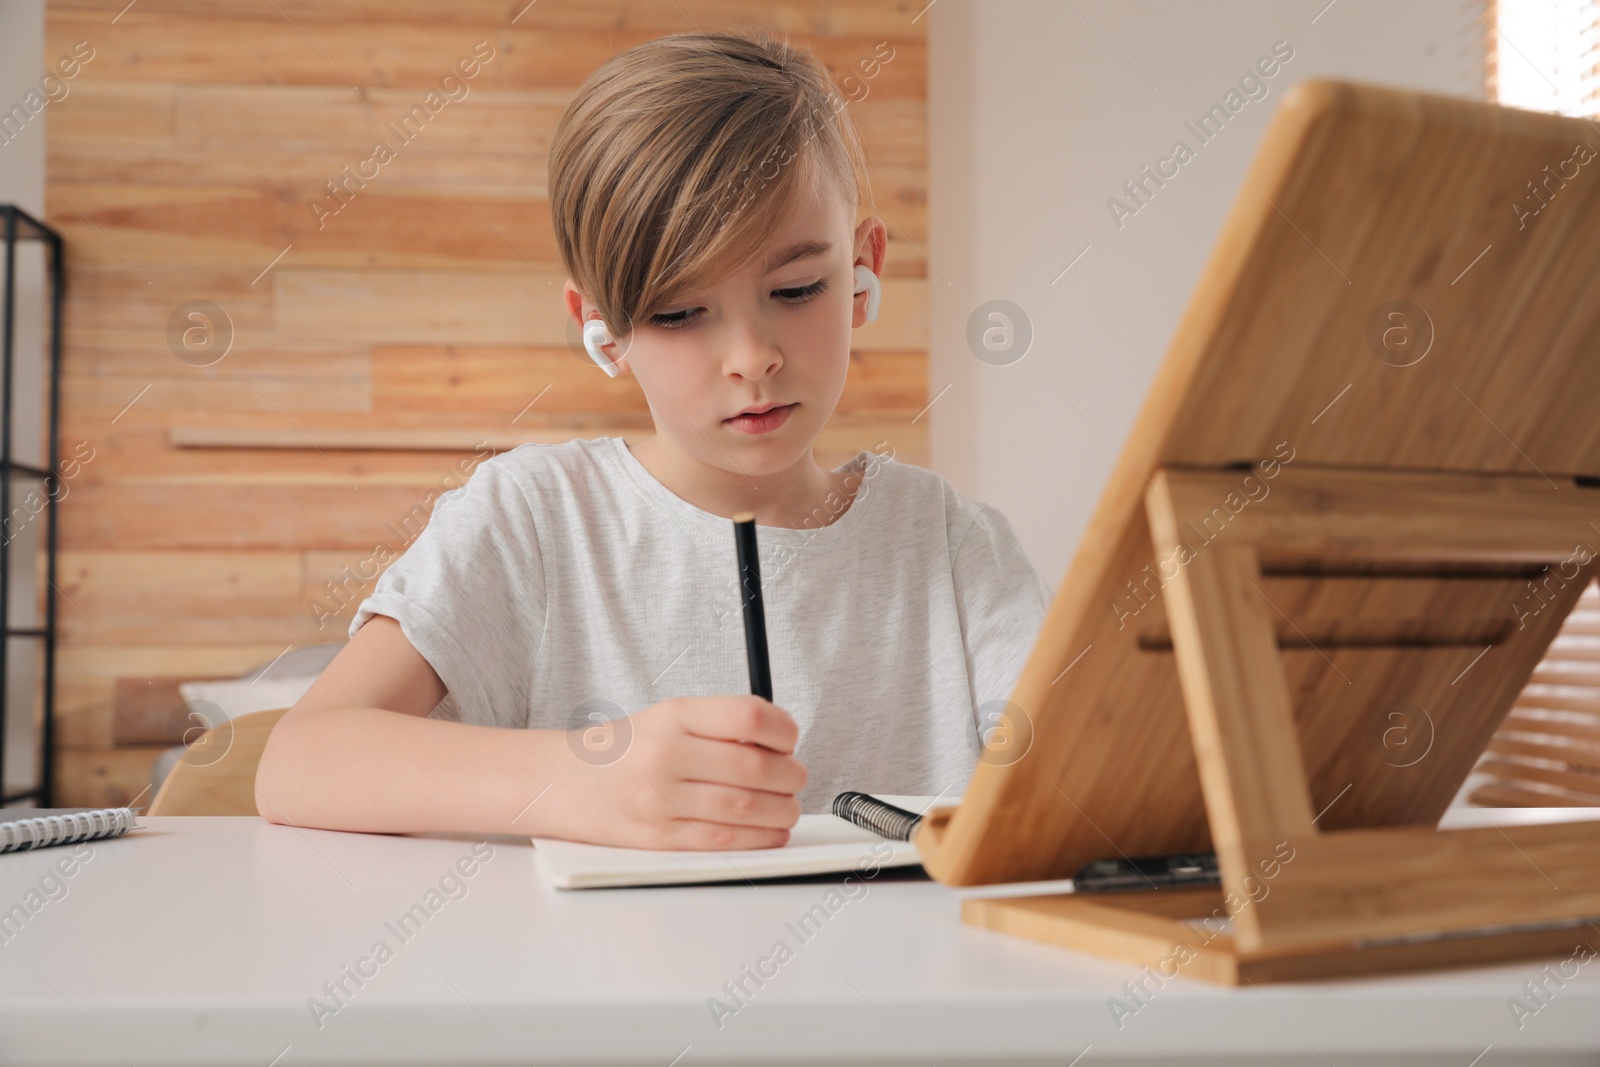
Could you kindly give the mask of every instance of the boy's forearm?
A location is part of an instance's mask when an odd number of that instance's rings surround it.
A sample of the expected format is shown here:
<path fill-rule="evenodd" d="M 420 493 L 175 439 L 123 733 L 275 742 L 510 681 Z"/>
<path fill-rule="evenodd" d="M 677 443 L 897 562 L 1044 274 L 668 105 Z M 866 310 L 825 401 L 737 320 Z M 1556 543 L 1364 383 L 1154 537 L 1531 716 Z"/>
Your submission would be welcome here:
<path fill-rule="evenodd" d="M 549 795 L 531 804 L 567 767 L 571 760 L 562 731 L 494 728 L 400 714 L 376 708 L 349 707 L 286 714 L 274 728 L 256 774 L 256 801 L 259 812 L 271 822 L 322 828 L 370 832 L 452 831 L 540 836 L 556 828 L 548 824 L 558 805 L 544 807 Z"/>

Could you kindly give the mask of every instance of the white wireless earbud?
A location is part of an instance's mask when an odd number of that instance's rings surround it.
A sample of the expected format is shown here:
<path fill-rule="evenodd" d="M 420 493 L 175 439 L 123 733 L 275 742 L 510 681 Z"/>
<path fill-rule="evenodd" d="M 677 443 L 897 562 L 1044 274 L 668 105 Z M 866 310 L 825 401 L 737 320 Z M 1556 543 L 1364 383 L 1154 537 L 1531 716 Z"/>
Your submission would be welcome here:
<path fill-rule="evenodd" d="M 881 297 L 881 282 L 877 275 L 866 265 L 855 265 L 855 293 L 867 292 L 866 317 L 869 322 L 876 320 Z"/>
<path fill-rule="evenodd" d="M 615 378 L 620 372 L 620 368 L 603 352 L 603 345 L 611 343 L 611 339 L 602 319 L 595 317 L 586 322 L 583 329 L 583 344 L 591 359 L 605 371 L 609 377 Z"/>

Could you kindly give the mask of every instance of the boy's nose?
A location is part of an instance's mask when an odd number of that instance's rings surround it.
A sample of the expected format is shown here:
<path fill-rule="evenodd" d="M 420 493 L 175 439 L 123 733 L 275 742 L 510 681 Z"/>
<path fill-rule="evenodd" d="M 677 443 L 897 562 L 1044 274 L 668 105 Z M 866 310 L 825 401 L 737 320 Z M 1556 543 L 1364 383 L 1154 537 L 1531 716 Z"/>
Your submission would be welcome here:
<path fill-rule="evenodd" d="M 727 342 L 725 362 L 727 368 L 748 379 L 754 380 L 766 377 L 781 365 L 783 357 L 774 341 L 756 324 L 740 324 L 732 327 Z"/>

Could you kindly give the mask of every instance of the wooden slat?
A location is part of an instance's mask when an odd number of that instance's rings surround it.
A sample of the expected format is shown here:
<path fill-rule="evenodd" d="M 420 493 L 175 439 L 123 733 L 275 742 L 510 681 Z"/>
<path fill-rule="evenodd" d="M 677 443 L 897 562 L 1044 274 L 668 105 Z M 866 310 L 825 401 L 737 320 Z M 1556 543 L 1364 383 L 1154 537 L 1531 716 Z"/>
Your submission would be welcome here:
<path fill-rule="evenodd" d="M 1351 830 L 1322 835 L 1282 865 L 1269 896 L 1244 911 L 1272 910 L 1275 948 L 1491 926 L 1508 921 L 1539 922 L 1600 914 L 1600 882 L 1589 877 L 1600 850 L 1600 821 L 1498 826 L 1443 831 L 1428 829 Z"/>
<path fill-rule="evenodd" d="M 511 25 L 504 6 L 494 19 L 443 30 L 427 17 L 401 21 L 391 16 L 319 22 L 310 48 L 301 29 L 268 8 L 226 18 L 181 18 L 167 12 L 134 10 L 119 19 L 115 36 L 102 34 L 106 19 L 61 12 L 49 21 L 47 53 L 69 52 L 75 39 L 96 40 L 96 54 L 88 69 L 101 76 L 126 80 L 189 81 L 216 84 L 351 86 L 402 94 L 412 103 L 473 52 L 475 43 L 488 37 L 496 50 L 469 82 L 469 96 L 449 106 L 468 105 L 476 94 L 496 90 L 560 89 L 581 84 L 601 58 L 658 37 L 662 33 L 634 26 L 632 18 L 602 27 L 569 26 L 557 34 L 538 27 L 537 17 Z M 896 40 L 894 56 L 870 82 L 869 98 L 922 99 L 926 84 L 925 46 L 913 38 Z M 874 56 L 875 38 L 848 35 L 815 40 L 820 56 L 842 76 Z M 678 20 L 669 32 L 683 31 L 687 24 Z M 250 41 L 250 48 L 236 47 L 241 36 Z"/>
<path fill-rule="evenodd" d="M 172 447 L 165 415 L 142 422 L 134 419 L 137 404 L 108 431 L 97 432 L 92 418 L 72 418 L 64 428 L 64 442 L 92 442 L 93 457 L 68 486 L 114 483 L 123 486 L 178 486 L 321 485 L 410 488 L 419 496 L 472 469 L 491 453 L 466 447 L 457 455 L 441 455 L 428 451 L 319 453 L 303 446 L 293 451 Z M 440 430 L 438 418 L 390 417 L 356 412 L 317 414 L 315 429 L 372 432 L 383 430 Z M 312 417 L 301 413 L 290 420 L 277 411 L 231 414 L 199 425 L 251 430 L 290 431 Z M 566 420 L 569 437 L 603 430 L 614 433 L 625 428 L 591 414 Z M 557 423 L 528 412 L 514 425 L 545 430 Z M 502 422 L 508 424 L 517 411 L 506 410 Z M 464 438 L 475 427 L 457 427 Z M 197 419 L 207 413 L 191 413 Z"/>
<path fill-rule="evenodd" d="M 1283 470 L 1269 497 L 1239 510 L 1237 519 L 1224 502 L 1239 492 L 1240 474 L 1233 471 L 1174 472 L 1170 480 L 1174 509 L 1189 526 L 1173 532 L 1174 546 L 1181 541 L 1200 549 L 1213 541 L 1270 546 L 1271 559 L 1285 560 L 1297 557 L 1329 561 L 1379 559 L 1545 564 L 1566 557 L 1600 508 L 1600 489 L 1568 483 L 1552 493 L 1550 481 L 1543 476 L 1493 477 L 1480 474 L 1391 472 L 1380 480 L 1361 470 L 1301 468 Z M 1341 534 L 1330 539 L 1329 523 L 1336 518 Z"/>
<path fill-rule="evenodd" d="M 1295 732 L 1290 693 L 1266 606 L 1245 587 L 1260 577 L 1257 555 L 1249 544 L 1218 545 L 1181 568 L 1167 592 L 1176 659 L 1214 847 L 1222 864 L 1224 889 L 1235 892 L 1238 880 L 1253 870 L 1250 855 L 1259 843 L 1303 838 L 1313 831 L 1310 791 Z M 1172 548 L 1173 504 L 1161 481 L 1150 489 L 1157 551 L 1163 555 Z M 1259 949 L 1274 917 L 1258 908 L 1235 914 L 1235 939 L 1242 950 Z"/>
<path fill-rule="evenodd" d="M 102 616 L 92 622 L 70 611 L 63 615 L 60 634 L 63 641 L 77 647 L 91 642 L 125 648 L 145 641 L 163 646 L 201 649 L 270 647 L 277 641 L 277 650 L 344 639 L 344 628 L 320 627 L 304 593 L 295 611 L 279 615 L 177 616 L 164 617 L 138 614 Z M 63 682 L 57 700 L 65 699 L 70 686 L 82 686 L 94 692 L 94 700 L 109 707 L 110 691 L 99 684 L 101 680 L 79 678 Z M 341 559 L 362 559 L 362 553 L 348 552 Z"/>
<path fill-rule="evenodd" d="M 115 122 L 109 118 L 85 123 L 86 128 L 69 127 L 67 135 L 58 139 L 52 124 L 47 167 L 72 186 L 109 184 L 162 187 L 219 185 L 241 189 L 267 176 L 279 187 L 297 190 L 300 209 L 310 215 L 306 202 L 352 161 L 348 145 L 321 145 L 299 148 L 274 146 L 270 142 L 236 146 L 223 153 L 207 146 L 174 145 L 169 138 L 140 139 L 126 134 L 119 141 L 95 138 L 94 129 Z M 530 197 L 548 200 L 543 157 L 537 154 L 475 154 L 471 169 L 463 171 L 459 155 L 411 153 L 404 168 L 385 176 L 380 190 L 391 194 L 429 192 L 441 197 Z M 113 92 L 132 83 L 114 82 L 105 84 Z M 915 177 L 900 179 L 915 186 Z"/>
<path fill-rule="evenodd" d="M 1600 664 L 1578 661 L 1566 661 L 1546 657 L 1540 664 L 1530 679 L 1531 683 L 1565 687 L 1579 687 L 1590 690 L 1600 688 Z"/>
<path fill-rule="evenodd" d="M 229 487 L 110 485 L 85 484 L 77 487 L 62 505 L 62 545 L 63 549 L 200 550 L 369 548 L 385 522 L 397 521 L 422 505 L 422 496 L 413 490 L 378 486 L 356 489 L 334 477 L 326 487 L 239 486 Z"/>
<path fill-rule="evenodd" d="M 1482 611 L 1484 603 L 1511 603 L 1524 583 L 1520 577 L 1463 578 L 1442 583 L 1436 575 L 1319 577 L 1310 575 L 1264 574 L 1256 583 L 1269 607 L 1279 647 L 1349 647 L 1399 645 L 1468 645 L 1477 650 L 1504 639 L 1516 622 L 1504 609 Z M 1171 648 L 1164 598 L 1159 597 L 1159 575 L 1153 576 L 1118 602 L 1119 617 L 1130 618 L 1139 628 L 1140 646 L 1151 649 Z"/>
<path fill-rule="evenodd" d="M 1600 640 L 1584 638 L 1568 635 L 1564 625 L 1564 636 L 1553 643 L 1546 656 L 1546 661 L 1557 662 L 1568 662 L 1584 666 L 1590 669 L 1600 668 Z"/>
<path fill-rule="evenodd" d="M 1218 849 L 1240 849 L 1247 843 L 1297 837 L 1311 832 L 1313 814 L 1293 723 L 1291 702 L 1266 609 L 1257 598 L 1240 595 L 1259 574 L 1255 554 L 1248 546 L 1220 546 L 1186 566 L 1170 588 L 1169 610 L 1176 633 L 1175 656 L 1189 714 L 1190 731 L 1201 760 L 1201 780 L 1212 821 L 1213 840 Z M 1272 665 L 1271 682 L 1252 671 L 1259 662 Z"/>
<path fill-rule="evenodd" d="M 1592 663 L 1600 648 L 1590 632 L 1600 633 L 1600 613 L 1594 609 L 1600 602 L 1600 584 L 1591 584 L 1581 595 L 1527 686 L 1473 771 L 1488 778 L 1469 795 L 1469 803 L 1480 806 L 1600 806 L 1600 776 L 1584 770 L 1600 751 L 1600 688 L 1574 689 L 1572 674 L 1541 668 L 1559 660 L 1582 665 Z M 1552 686 L 1555 675 L 1567 686 Z"/>
<path fill-rule="evenodd" d="M 1208 939 L 1183 921 L 1139 911 L 1134 896 L 1148 899 L 1159 894 L 1117 893 L 1095 899 L 1096 895 L 1061 895 L 989 899 L 977 897 L 962 901 L 962 921 L 982 928 L 1089 951 L 1171 974 L 1180 945 L 1189 948 L 1179 973 L 1189 977 L 1230 985 L 1238 983 L 1238 968 L 1230 953 L 1236 939 L 1225 934 L 1216 934 Z M 1189 905 L 1188 912 L 1200 917 L 1222 908 L 1222 893 L 1215 890 L 1175 890 L 1163 894 Z"/>
<path fill-rule="evenodd" d="M 153 687 L 156 679 L 183 675 L 194 678 L 233 676 L 268 662 L 284 651 L 286 643 L 214 645 L 170 645 L 134 642 L 113 645 L 104 639 L 64 649 L 58 657 L 58 667 L 64 675 L 80 679 L 105 679 L 132 678 Z"/>
<path fill-rule="evenodd" d="M 287 614 L 297 609 L 296 591 L 301 574 L 301 558 L 296 552 L 145 552 L 122 550 L 62 551 L 58 563 L 57 584 L 76 610 L 94 619 L 110 615 L 149 614 L 183 617 L 246 614 Z M 153 602 L 149 590 L 153 584 L 165 592 Z"/>
<path fill-rule="evenodd" d="M 81 377 L 69 374 L 62 379 L 62 403 L 72 406 L 76 415 L 107 422 L 120 416 L 145 424 L 165 417 L 165 413 L 203 410 L 208 412 L 247 411 L 278 414 L 341 411 L 362 411 L 369 408 L 365 376 L 330 382 L 325 378 L 206 381 L 191 375 L 174 374 L 164 377 Z"/>
<path fill-rule="evenodd" d="M 1600 769 L 1600 746 L 1591 746 L 1577 743 L 1543 744 L 1503 734 L 1497 735 L 1489 745 L 1488 752 L 1492 754 L 1546 760 L 1577 767 Z"/>
<path fill-rule="evenodd" d="M 305 611 L 316 621 L 319 642 L 343 641 L 359 603 L 375 588 L 378 577 L 387 566 L 382 555 L 370 550 L 361 553 L 341 552 L 308 552 L 304 554 L 304 576 L 299 592 Z M 405 551 L 426 526 L 408 523 L 387 530 L 381 542 L 396 557 Z"/>
<path fill-rule="evenodd" d="M 92 367 L 94 375 L 147 382 L 161 377 L 202 382 L 236 379 L 256 382 L 276 400 L 272 385 L 277 381 L 319 383 L 325 390 L 340 390 L 354 382 L 362 392 L 371 366 L 369 347 L 358 342 L 321 343 L 314 340 L 280 338 L 267 329 L 235 326 L 233 345 L 219 361 L 201 368 L 181 363 L 168 346 L 164 329 L 150 324 L 137 332 L 115 328 L 89 328 L 75 323 L 66 332 L 77 367 Z M 96 426 L 98 438 L 118 432 L 122 424 L 110 428 L 102 421 Z M 169 312 L 179 304 L 177 299 L 165 309 Z"/>
<path fill-rule="evenodd" d="M 1518 698 L 1516 707 L 1534 710 L 1560 711 L 1581 714 L 1600 714 L 1600 693 L 1592 693 L 1581 690 L 1565 691 L 1553 691 L 1547 686 L 1529 686 Z"/>
<path fill-rule="evenodd" d="M 323 24 L 385 20 L 415 22 L 442 27 L 501 27 L 514 18 L 518 27 L 556 33 L 572 30 L 604 30 L 621 26 L 662 34 L 681 31 L 686 23 L 702 25 L 745 16 L 749 7 L 739 0 L 676 0 L 670 5 L 639 4 L 636 0 L 589 0 L 582 4 L 560 4 L 526 9 L 502 0 L 456 0 L 442 5 L 436 0 L 344 0 L 334 5 L 321 0 L 274 0 L 274 6 L 295 23 Z M 902 4 L 855 3 L 843 5 L 832 0 L 774 0 L 761 6 L 762 23 L 796 34 L 836 34 L 921 40 L 922 27 Z M 145 5 L 165 15 L 226 19 L 261 17 L 265 11 L 257 0 L 147 0 Z M 63 0 L 50 8 L 108 22 L 127 5 L 113 0 Z"/>
<path fill-rule="evenodd" d="M 1499 759 L 1487 759 L 1475 769 L 1480 773 L 1498 778 L 1505 782 L 1543 785 L 1556 787 L 1578 795 L 1590 797 L 1600 803 L 1600 774 L 1590 773 L 1572 769 L 1560 770 L 1544 766 Z"/>
<path fill-rule="evenodd" d="M 1300 950 L 1239 952 L 1235 940 L 1222 933 L 1208 939 L 1186 924 L 1159 920 L 1139 911 L 1131 897 L 1177 894 L 1166 890 L 1158 894 L 1131 893 L 987 898 L 969 898 L 963 902 L 962 917 L 968 924 L 1126 961 L 1162 976 L 1184 976 L 1228 985 L 1369 975 L 1473 965 L 1569 954 L 1582 935 L 1566 928 L 1371 944 L 1330 943 Z M 1181 954 L 1179 947 L 1187 945 L 1192 955 Z M 1195 904 L 1202 914 L 1209 913 L 1204 904 Z"/>
<path fill-rule="evenodd" d="M 55 713 L 57 719 L 56 742 L 57 750 L 111 747 L 114 743 L 114 720 L 112 710 L 115 681 L 114 677 L 91 677 L 64 675 L 58 672 Z M 88 635 L 79 638 L 80 642 L 89 638 L 101 640 L 88 626 Z M 59 637 L 64 646 L 68 640 L 64 627 Z"/>
<path fill-rule="evenodd" d="M 322 0 L 273 0 L 273 7 L 295 23 L 308 22 L 320 28 L 330 24 L 390 20 L 444 27 L 502 27 L 515 18 L 515 25 L 548 31 L 599 30 L 622 25 L 665 33 L 681 31 L 684 22 L 722 19 L 744 13 L 745 5 L 724 0 L 677 0 L 669 6 L 642 5 L 632 0 L 592 0 L 583 4 L 550 5 L 525 11 L 502 0 L 456 0 L 444 5 L 435 0 L 343 0 L 335 5 Z M 873 32 L 878 36 L 895 28 L 901 35 L 915 29 L 897 6 L 862 4 L 848 19 L 828 0 L 775 0 L 763 9 L 763 18 L 776 27 L 801 33 Z M 271 11 L 255 0 L 147 0 L 142 6 L 174 23 L 181 17 L 231 21 L 242 18 L 260 18 Z M 62 0 L 50 9 L 107 23 L 127 5 L 113 0 Z"/>
<path fill-rule="evenodd" d="M 436 427 L 421 431 L 396 428 L 357 428 L 205 426 L 184 425 L 171 427 L 168 438 L 174 448 L 230 449 L 296 449 L 354 451 L 380 450 L 469 452 L 482 447 L 501 453 L 527 443 L 560 443 L 574 436 L 565 430 L 456 428 Z M 640 441 L 650 433 L 640 430 L 623 436 Z"/>
<path fill-rule="evenodd" d="M 128 805 L 143 794 L 138 805 L 147 806 L 152 798 L 152 792 L 148 789 L 155 761 L 168 746 L 135 746 L 115 749 L 107 748 L 82 750 L 64 749 L 57 753 L 55 805 L 66 807 L 112 807 Z"/>
<path fill-rule="evenodd" d="M 1581 722 L 1547 717 L 1537 717 L 1515 712 L 1501 725 L 1500 734 L 1506 735 L 1523 733 L 1553 735 L 1575 738 L 1592 743 L 1600 748 L 1600 719 Z"/>
<path fill-rule="evenodd" d="M 125 264 L 122 254 L 144 265 L 176 267 L 219 262 L 259 272 L 284 248 L 294 245 L 282 263 L 291 267 L 521 269 L 537 263 L 550 274 L 559 270 L 547 203 L 522 197 L 465 197 L 447 187 L 435 194 L 396 189 L 373 180 L 344 203 L 326 194 L 321 183 L 340 178 L 338 167 L 291 197 L 278 190 L 205 185 L 94 185 L 55 183 L 50 211 L 59 228 L 84 240 L 84 260 L 106 269 Z M 101 239 L 97 248 L 87 242 L 99 232 L 110 238 L 115 247 Z"/>
<path fill-rule="evenodd" d="M 148 151 L 154 147 L 167 148 L 175 138 L 175 114 L 176 86 L 166 82 L 127 81 L 91 76 L 86 69 L 70 86 L 68 99 L 75 101 L 71 106 L 54 109 L 49 121 L 49 149 L 53 155 L 60 146 L 76 143 L 91 146 L 97 152 L 133 147 Z"/>
<path fill-rule="evenodd" d="M 1498 782 L 1487 782 L 1473 791 L 1469 798 L 1470 803 L 1484 807 L 1577 807 L 1600 806 L 1600 798 L 1580 796 L 1553 790 L 1548 791 L 1512 783 Z"/>

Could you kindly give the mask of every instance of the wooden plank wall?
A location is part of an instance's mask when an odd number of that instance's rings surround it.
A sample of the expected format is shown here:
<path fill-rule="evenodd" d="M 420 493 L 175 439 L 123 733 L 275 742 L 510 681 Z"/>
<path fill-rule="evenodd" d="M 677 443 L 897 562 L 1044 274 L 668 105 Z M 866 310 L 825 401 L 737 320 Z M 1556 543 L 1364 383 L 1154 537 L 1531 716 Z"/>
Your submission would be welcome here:
<path fill-rule="evenodd" d="M 124 803 L 142 791 L 163 738 L 117 727 L 117 692 L 130 721 L 147 721 L 175 678 L 231 675 L 271 660 L 289 647 L 343 639 L 350 612 L 372 582 L 347 579 L 383 545 L 398 551 L 448 477 L 477 461 L 470 443 L 649 433 L 648 410 L 631 380 L 611 381 L 585 363 L 564 315 L 545 185 L 547 144 L 569 95 L 608 55 L 663 34 L 760 20 L 811 45 L 840 80 L 887 40 L 895 53 L 850 105 L 867 143 L 877 209 L 891 236 L 881 319 L 856 332 L 850 383 L 818 455 L 827 466 L 885 439 L 909 462 L 926 463 L 926 338 L 926 59 L 921 0 L 750 0 L 136 0 L 51 0 L 46 62 L 93 49 L 48 114 L 47 220 L 65 234 L 68 250 L 63 446 L 91 450 L 61 502 L 58 804 Z M 325 185 L 369 156 L 374 142 L 481 42 L 494 50 L 461 98 L 449 100 L 335 215 L 319 218 L 310 204 L 333 205 Z M 177 358 L 168 340 L 175 311 L 194 300 L 223 309 L 234 337 L 226 356 L 208 367 Z M 206 437 L 207 427 L 288 447 L 175 447 L 174 434 Z M 396 441 L 455 440 L 454 449 L 348 448 Z"/>

